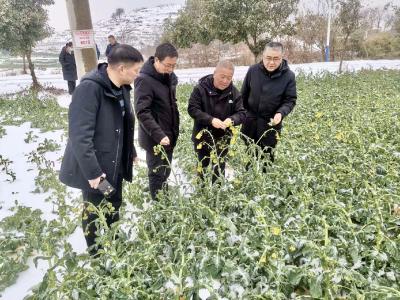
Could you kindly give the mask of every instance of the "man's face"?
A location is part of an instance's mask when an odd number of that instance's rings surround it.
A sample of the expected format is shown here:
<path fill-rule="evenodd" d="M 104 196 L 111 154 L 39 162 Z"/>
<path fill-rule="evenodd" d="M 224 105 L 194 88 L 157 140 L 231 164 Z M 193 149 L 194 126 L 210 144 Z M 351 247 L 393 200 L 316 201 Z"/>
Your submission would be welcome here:
<path fill-rule="evenodd" d="M 121 83 L 125 85 L 128 85 L 132 84 L 139 74 L 141 68 L 143 64 L 142 62 L 138 63 L 128 64 L 122 64 L 118 66 L 119 73 Z"/>
<path fill-rule="evenodd" d="M 225 90 L 231 84 L 234 72 L 234 71 L 228 68 L 219 67 L 221 68 L 217 68 L 214 72 L 213 79 L 213 83 L 216 88 L 221 90 Z"/>
<path fill-rule="evenodd" d="M 166 74 L 166 73 L 169 74 L 173 73 L 173 72 L 176 67 L 178 57 L 169 57 L 167 56 L 164 60 L 160 61 L 157 57 L 155 60 L 156 65 L 157 64 L 156 68 L 159 73 Z"/>
<path fill-rule="evenodd" d="M 112 45 L 114 45 L 116 42 L 115 38 L 109 37 L 111 38 L 108 38 L 109 43 Z"/>
<path fill-rule="evenodd" d="M 272 72 L 279 68 L 280 65 L 282 61 L 282 54 L 283 54 L 280 50 L 269 48 L 268 48 L 264 51 L 263 56 L 263 63 L 266 69 L 270 72 Z"/>

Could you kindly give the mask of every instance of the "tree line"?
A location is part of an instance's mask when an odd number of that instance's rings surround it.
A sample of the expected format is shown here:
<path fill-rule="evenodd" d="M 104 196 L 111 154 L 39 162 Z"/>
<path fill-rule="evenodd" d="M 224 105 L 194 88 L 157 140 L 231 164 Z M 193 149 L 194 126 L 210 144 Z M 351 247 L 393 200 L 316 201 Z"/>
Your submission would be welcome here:
<path fill-rule="evenodd" d="M 283 41 L 291 52 L 295 52 L 299 62 L 321 61 L 325 60 L 325 51 L 327 44 L 327 31 L 329 12 L 331 13 L 330 48 L 330 60 L 338 60 L 360 58 L 392 58 L 400 56 L 400 8 L 395 6 L 390 1 L 380 7 L 373 7 L 363 6 L 360 0 L 316 0 L 311 7 L 301 7 L 298 0 L 188 0 L 184 8 L 179 11 L 177 18 L 170 18 L 166 20 L 164 27 L 163 40 L 171 42 L 181 48 L 186 49 L 190 48 L 197 44 L 208 45 L 216 40 L 226 43 L 236 44 L 241 43 L 245 44 L 251 52 L 254 60 L 258 59 L 266 43 L 273 40 Z"/>

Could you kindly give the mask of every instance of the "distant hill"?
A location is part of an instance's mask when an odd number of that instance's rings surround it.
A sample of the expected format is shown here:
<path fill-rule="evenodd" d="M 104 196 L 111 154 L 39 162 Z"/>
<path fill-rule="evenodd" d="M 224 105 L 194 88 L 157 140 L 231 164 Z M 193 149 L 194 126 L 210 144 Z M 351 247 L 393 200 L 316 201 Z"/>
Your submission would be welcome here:
<path fill-rule="evenodd" d="M 99 21 L 93 25 L 95 32 L 95 38 L 103 56 L 108 42 L 107 39 L 108 35 L 112 34 L 116 36 L 119 42 L 126 43 L 131 45 L 139 49 L 149 46 L 153 46 L 159 39 L 162 32 L 162 27 L 164 20 L 170 17 L 176 18 L 178 11 L 183 6 L 179 5 L 164 5 L 156 7 L 137 9 L 125 13 L 118 19 L 111 18 Z M 58 53 L 63 45 L 68 41 L 72 39 L 69 29 L 64 31 L 55 33 L 50 37 L 44 40 L 35 48 L 35 52 L 46 53 Z"/>

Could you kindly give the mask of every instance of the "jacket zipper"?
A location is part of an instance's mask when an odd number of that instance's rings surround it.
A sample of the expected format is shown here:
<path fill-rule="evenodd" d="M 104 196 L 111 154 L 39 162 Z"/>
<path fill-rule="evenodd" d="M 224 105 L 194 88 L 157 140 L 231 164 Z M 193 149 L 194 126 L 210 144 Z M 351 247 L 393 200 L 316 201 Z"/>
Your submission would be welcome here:
<path fill-rule="evenodd" d="M 120 142 L 120 129 L 118 129 L 116 130 L 118 134 L 117 135 L 118 140 L 117 147 L 116 160 L 115 158 L 114 168 L 113 181 L 115 182 L 116 173 L 118 161 L 119 152 Z"/>

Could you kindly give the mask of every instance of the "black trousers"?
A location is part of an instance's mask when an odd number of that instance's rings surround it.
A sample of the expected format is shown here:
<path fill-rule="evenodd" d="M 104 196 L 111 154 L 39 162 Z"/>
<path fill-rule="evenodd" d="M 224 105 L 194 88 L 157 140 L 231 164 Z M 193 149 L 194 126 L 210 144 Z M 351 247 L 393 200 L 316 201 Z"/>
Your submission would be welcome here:
<path fill-rule="evenodd" d="M 68 83 L 68 91 L 70 95 L 72 95 L 76 87 L 76 81 L 67 81 Z"/>
<path fill-rule="evenodd" d="M 99 235 L 97 222 L 99 218 L 97 213 L 92 211 L 89 207 L 91 203 L 98 209 L 102 208 L 100 204 L 105 204 L 108 202 L 110 202 L 114 208 L 114 212 L 110 213 L 105 213 L 106 222 L 108 226 L 119 220 L 119 211 L 122 201 L 122 176 L 119 176 L 117 181 L 116 192 L 111 198 L 104 200 L 103 194 L 94 193 L 87 191 L 82 191 L 82 194 L 84 202 L 84 207 L 82 215 L 82 226 L 89 252 L 93 256 L 97 254 L 98 250 L 102 248 L 101 244 L 96 244 L 96 239 Z"/>
<path fill-rule="evenodd" d="M 195 142 L 195 151 L 198 157 L 198 161 L 201 165 L 202 170 L 197 172 L 198 176 L 204 181 L 204 172 L 207 167 L 211 164 L 212 172 L 212 183 L 215 183 L 220 176 L 225 176 L 225 168 L 226 164 L 224 159 L 228 152 L 227 146 L 223 147 L 223 149 L 217 148 L 216 158 L 215 156 L 214 161 L 211 157 L 211 153 L 212 149 L 205 145 L 201 149 L 197 149 L 197 146 Z"/>
<path fill-rule="evenodd" d="M 148 168 L 148 172 L 149 186 L 150 193 L 153 200 L 157 200 L 157 194 L 166 184 L 168 178 L 171 172 L 171 169 L 168 163 L 172 163 L 173 152 L 171 150 L 166 152 L 168 161 L 164 158 L 163 154 L 159 153 L 160 154 L 156 155 L 152 152 L 146 150 L 146 160 Z"/>

